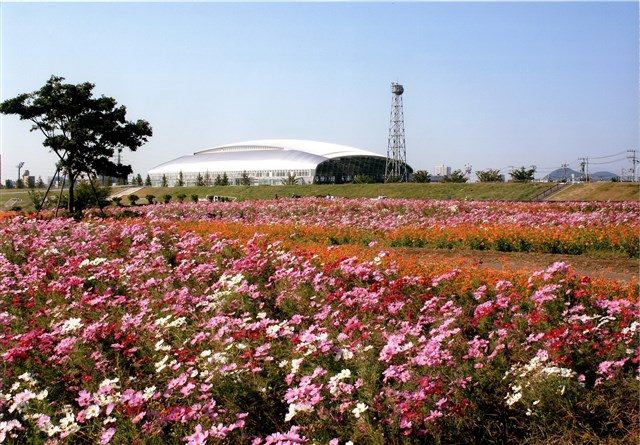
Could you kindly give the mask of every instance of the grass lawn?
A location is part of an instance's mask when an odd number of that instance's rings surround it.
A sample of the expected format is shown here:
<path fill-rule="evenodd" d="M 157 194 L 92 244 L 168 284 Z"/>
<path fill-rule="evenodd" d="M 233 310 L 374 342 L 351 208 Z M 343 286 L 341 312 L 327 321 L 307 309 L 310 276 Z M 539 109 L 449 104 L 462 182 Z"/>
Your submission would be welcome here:
<path fill-rule="evenodd" d="M 381 196 L 392 198 L 446 200 L 467 200 L 526 201 L 552 187 L 555 183 L 471 183 L 467 184 L 443 183 L 399 183 L 395 184 L 355 184 L 321 185 L 267 186 L 223 186 L 201 187 L 146 187 L 134 193 L 141 198 L 153 194 L 159 202 L 167 194 L 172 196 L 172 201 L 176 201 L 178 195 L 184 194 L 188 202 L 193 194 L 204 200 L 209 195 L 235 197 L 238 201 L 274 199 L 276 197 L 289 197 L 294 194 L 302 197 L 317 196 L 329 196 L 351 198 L 375 198 Z M 604 182 L 596 183 L 575 184 L 548 198 L 553 201 L 640 201 L 640 183 L 622 183 Z M 17 204 L 23 211 L 30 212 L 34 209 L 27 189 L 1 189 L 0 194 L 0 210 L 10 210 L 4 206 L 10 199 L 21 199 Z M 122 200 L 122 204 L 129 205 L 126 195 Z M 122 188 L 112 188 L 113 194 Z M 56 195 L 60 190 L 52 190 Z"/>

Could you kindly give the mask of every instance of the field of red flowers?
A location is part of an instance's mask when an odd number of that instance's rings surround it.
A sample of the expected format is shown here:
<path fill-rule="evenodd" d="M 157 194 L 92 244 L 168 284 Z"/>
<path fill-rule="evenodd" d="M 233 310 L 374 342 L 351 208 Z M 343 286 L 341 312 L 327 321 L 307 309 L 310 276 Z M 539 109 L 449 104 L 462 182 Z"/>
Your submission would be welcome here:
<path fill-rule="evenodd" d="M 482 203 L 446 201 L 283 199 L 263 202 L 175 204 L 110 209 L 81 219 L 9 217 L 0 220 L 0 341 L 0 443 L 281 444 L 537 443 L 629 443 L 637 440 L 640 344 L 638 282 L 584 276 L 562 261 L 538 271 L 486 269 L 455 261 L 416 261 L 406 250 L 421 247 L 616 256 L 622 258 L 638 258 L 640 207 L 639 203 Z"/>

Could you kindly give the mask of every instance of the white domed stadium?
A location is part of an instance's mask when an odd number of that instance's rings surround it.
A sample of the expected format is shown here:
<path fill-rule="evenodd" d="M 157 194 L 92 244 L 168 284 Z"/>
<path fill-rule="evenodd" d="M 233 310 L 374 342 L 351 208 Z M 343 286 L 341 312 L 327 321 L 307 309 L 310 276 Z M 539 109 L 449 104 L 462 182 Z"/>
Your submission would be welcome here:
<path fill-rule="evenodd" d="M 176 185 L 181 173 L 184 185 L 197 185 L 200 179 L 213 184 L 215 178 L 226 176 L 230 185 L 241 185 L 249 179 L 252 185 L 280 185 L 289 178 L 295 177 L 298 183 L 348 183 L 353 181 L 356 176 L 366 176 L 377 182 L 384 182 L 386 156 L 357 148 L 336 144 L 304 140 L 273 139 L 249 141 L 214 147 L 181 157 L 162 164 L 150 170 L 149 175 L 153 186 Z"/>

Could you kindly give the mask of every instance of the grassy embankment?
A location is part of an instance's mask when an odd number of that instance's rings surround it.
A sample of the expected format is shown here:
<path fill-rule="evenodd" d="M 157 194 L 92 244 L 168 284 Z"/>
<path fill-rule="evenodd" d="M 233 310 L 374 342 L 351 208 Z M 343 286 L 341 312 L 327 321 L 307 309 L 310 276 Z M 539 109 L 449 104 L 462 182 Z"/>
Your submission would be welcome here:
<path fill-rule="evenodd" d="M 553 183 L 474 183 L 468 184 L 434 183 L 419 184 L 415 183 L 403 184 L 357 184 L 323 185 L 268 186 L 166 187 L 147 187 L 135 192 L 141 199 L 148 195 L 154 195 L 158 201 L 166 194 L 172 195 L 172 201 L 176 200 L 178 195 L 183 194 L 189 199 L 195 194 L 201 199 L 211 195 L 235 197 L 240 201 L 253 199 L 257 200 L 272 199 L 277 195 L 281 197 L 289 197 L 293 194 L 305 197 L 312 196 L 329 196 L 355 198 L 374 198 L 381 196 L 412 199 L 528 201 L 538 194 L 553 186 Z M 547 199 L 556 201 L 640 201 L 640 183 L 609 183 L 574 184 Z M 0 210 L 4 210 L 4 203 L 13 198 L 21 199 L 19 205 L 23 211 L 33 211 L 33 205 L 26 190 L 5 190 L 0 190 Z M 121 202 L 126 205 L 128 201 L 125 197 Z M 123 189 L 113 188 L 113 193 Z"/>
<path fill-rule="evenodd" d="M 146 188 L 136 193 L 140 198 L 150 194 L 160 198 L 167 193 L 175 197 L 180 194 L 185 194 L 188 198 L 193 194 L 197 194 L 200 198 L 204 198 L 208 195 L 229 196 L 235 197 L 239 200 L 248 200 L 252 199 L 261 200 L 275 198 L 276 194 L 280 197 L 289 197 L 293 194 L 303 197 L 322 196 L 328 196 L 352 198 L 375 198 L 381 196 L 392 198 L 420 199 L 489 200 L 525 201 L 552 186 L 546 183 L 518 184 L 493 184 L 485 183 L 463 184 L 437 183 L 430 184 L 405 183 L 403 184 L 358 184 L 324 185 L 270 186 L 186 187 Z"/>
<path fill-rule="evenodd" d="M 548 199 L 550 201 L 640 201 L 640 183 L 625 183 L 603 182 L 600 183 L 588 183 L 574 184 L 562 190 Z"/>

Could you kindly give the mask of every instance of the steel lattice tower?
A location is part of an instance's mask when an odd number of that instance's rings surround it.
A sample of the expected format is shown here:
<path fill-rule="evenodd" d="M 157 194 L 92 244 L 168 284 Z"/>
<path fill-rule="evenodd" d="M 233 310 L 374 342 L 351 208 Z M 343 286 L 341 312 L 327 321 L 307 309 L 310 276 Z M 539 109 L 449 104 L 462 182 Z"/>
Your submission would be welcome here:
<path fill-rule="evenodd" d="M 403 106 L 402 96 L 404 89 L 402 85 L 395 83 L 391 83 L 392 101 L 389 132 L 387 155 L 385 173 L 385 182 L 407 182 L 409 178 L 407 169 L 406 158 Z"/>

